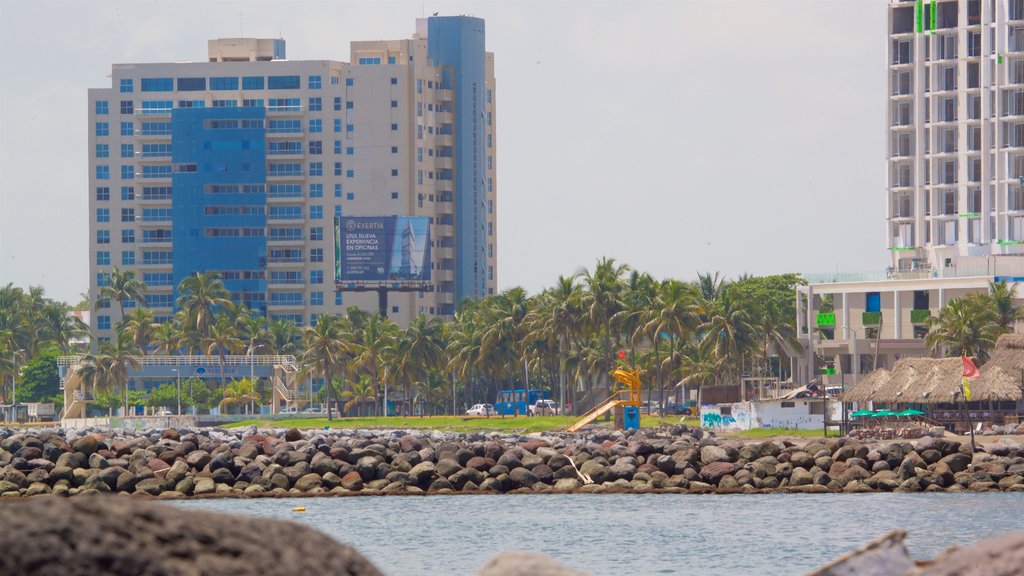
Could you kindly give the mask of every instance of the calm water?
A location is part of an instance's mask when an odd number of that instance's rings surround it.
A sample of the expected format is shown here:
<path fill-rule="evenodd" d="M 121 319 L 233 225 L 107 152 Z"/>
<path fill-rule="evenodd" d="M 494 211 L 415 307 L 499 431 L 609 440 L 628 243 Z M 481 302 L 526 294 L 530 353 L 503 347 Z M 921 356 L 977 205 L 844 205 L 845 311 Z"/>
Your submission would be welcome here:
<path fill-rule="evenodd" d="M 423 575 L 471 575 L 494 554 L 507 549 L 526 549 L 542 552 L 569 566 L 597 575 L 698 574 L 738 574 L 785 575 L 804 573 L 892 529 L 901 528 L 909 531 L 908 546 L 915 557 L 931 557 L 951 544 L 962 545 L 1005 532 L 1024 529 L 1024 493 L 948 494 L 882 494 L 768 495 L 508 495 L 230 500 L 196 500 L 177 503 L 183 508 L 204 509 L 302 522 L 358 549 L 390 576 Z M 307 507 L 305 513 L 290 512 L 295 505 Z"/>

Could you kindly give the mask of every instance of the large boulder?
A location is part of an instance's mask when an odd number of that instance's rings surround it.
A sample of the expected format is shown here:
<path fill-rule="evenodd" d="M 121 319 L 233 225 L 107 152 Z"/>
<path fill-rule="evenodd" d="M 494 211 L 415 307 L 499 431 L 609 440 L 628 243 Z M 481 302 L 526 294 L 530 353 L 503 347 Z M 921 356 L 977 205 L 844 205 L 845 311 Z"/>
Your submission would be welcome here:
<path fill-rule="evenodd" d="M 563 566 L 543 554 L 533 552 L 513 550 L 504 552 L 493 558 L 477 571 L 476 576 L 586 576 L 586 574 Z"/>
<path fill-rule="evenodd" d="M 723 462 L 714 462 L 703 467 L 700 472 L 700 477 L 703 482 L 710 484 L 717 485 L 722 477 L 735 474 L 738 468 L 735 464 L 728 462 Z"/>
<path fill-rule="evenodd" d="M 263 575 L 286 576 L 306 574 L 348 574 L 354 576 L 378 576 L 382 573 L 358 552 L 311 528 L 290 522 L 187 510 L 125 498 L 85 496 L 74 498 L 41 497 L 3 504 L 4 520 L 19 529 L 0 531 L 0 550 L 17 550 L 18 554 L 0 553 L 0 574 L 61 574 L 69 576 L 159 574 L 243 574 L 257 571 Z M 238 533 L 260 534 L 262 538 L 237 538 Z"/>

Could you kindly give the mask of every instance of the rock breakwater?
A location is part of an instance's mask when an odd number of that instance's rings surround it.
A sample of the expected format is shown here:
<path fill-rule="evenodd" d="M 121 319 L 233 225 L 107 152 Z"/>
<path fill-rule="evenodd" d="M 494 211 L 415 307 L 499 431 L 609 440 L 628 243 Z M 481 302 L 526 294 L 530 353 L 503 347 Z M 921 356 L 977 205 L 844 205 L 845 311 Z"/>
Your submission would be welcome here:
<path fill-rule="evenodd" d="M 1009 438 L 981 447 L 972 455 L 969 444 L 952 439 L 927 437 L 913 441 L 866 443 L 851 438 L 751 442 L 717 437 L 702 430 L 679 426 L 665 429 L 574 435 L 465 434 L 396 430 L 300 430 L 222 429 L 126 431 L 104 430 L 67 431 L 56 429 L 0 430 L 0 497 L 52 494 L 65 496 L 113 492 L 169 499 L 214 496 L 269 497 L 448 493 L 623 492 L 646 493 L 895 492 L 1024 491 L 1024 447 Z"/>

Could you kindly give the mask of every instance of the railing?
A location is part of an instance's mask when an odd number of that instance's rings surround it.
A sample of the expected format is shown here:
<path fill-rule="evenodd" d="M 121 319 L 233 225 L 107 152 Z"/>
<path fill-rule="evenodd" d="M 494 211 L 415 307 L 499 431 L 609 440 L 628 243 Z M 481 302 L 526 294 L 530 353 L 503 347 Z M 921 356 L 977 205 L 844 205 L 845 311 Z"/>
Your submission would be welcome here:
<path fill-rule="evenodd" d="M 825 284 L 851 282 L 869 282 L 889 280 L 894 278 L 899 279 L 923 278 L 925 277 L 942 278 L 1000 277 L 1017 278 L 1024 277 L 1024 258 L 1010 257 L 988 259 L 980 262 L 959 263 L 953 266 L 940 268 L 929 271 L 920 270 L 916 271 L 899 271 L 855 272 L 805 274 L 803 276 L 809 284 Z"/>
<path fill-rule="evenodd" d="M 290 402 L 295 399 L 295 393 L 285 385 L 285 384 L 280 378 L 275 376 L 273 380 L 274 384 L 275 390 L 284 397 L 286 401 Z"/>
<path fill-rule="evenodd" d="M 222 359 L 218 356 L 196 355 L 148 355 L 144 356 L 134 356 L 133 359 L 141 366 L 205 366 L 218 365 L 233 366 L 247 366 L 251 365 L 266 366 L 282 365 L 286 370 L 290 366 L 296 366 L 296 358 L 292 355 L 227 355 Z M 82 364 L 86 362 L 86 356 L 80 355 L 58 356 L 57 361 L 58 366 L 73 366 Z"/>

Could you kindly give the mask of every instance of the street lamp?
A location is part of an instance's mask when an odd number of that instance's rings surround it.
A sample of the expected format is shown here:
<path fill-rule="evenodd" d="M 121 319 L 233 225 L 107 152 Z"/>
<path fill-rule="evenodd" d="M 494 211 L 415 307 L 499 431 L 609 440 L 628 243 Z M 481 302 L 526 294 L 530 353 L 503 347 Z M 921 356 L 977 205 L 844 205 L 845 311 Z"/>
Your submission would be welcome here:
<path fill-rule="evenodd" d="M 177 414 L 180 418 L 181 414 L 181 392 L 180 373 L 178 368 L 171 368 L 172 372 L 175 373 L 177 382 Z"/>
<path fill-rule="evenodd" d="M 12 359 L 12 421 L 17 421 L 17 411 L 16 388 L 16 378 L 18 369 L 17 366 L 17 355 L 25 352 L 25 349 L 20 349 L 11 353 Z"/>
<path fill-rule="evenodd" d="M 262 343 L 255 345 L 250 345 L 247 354 L 250 358 L 250 383 L 251 387 L 250 394 L 250 412 L 254 415 L 254 397 L 256 386 L 255 388 L 254 371 L 254 354 L 255 349 L 263 347 Z"/>

